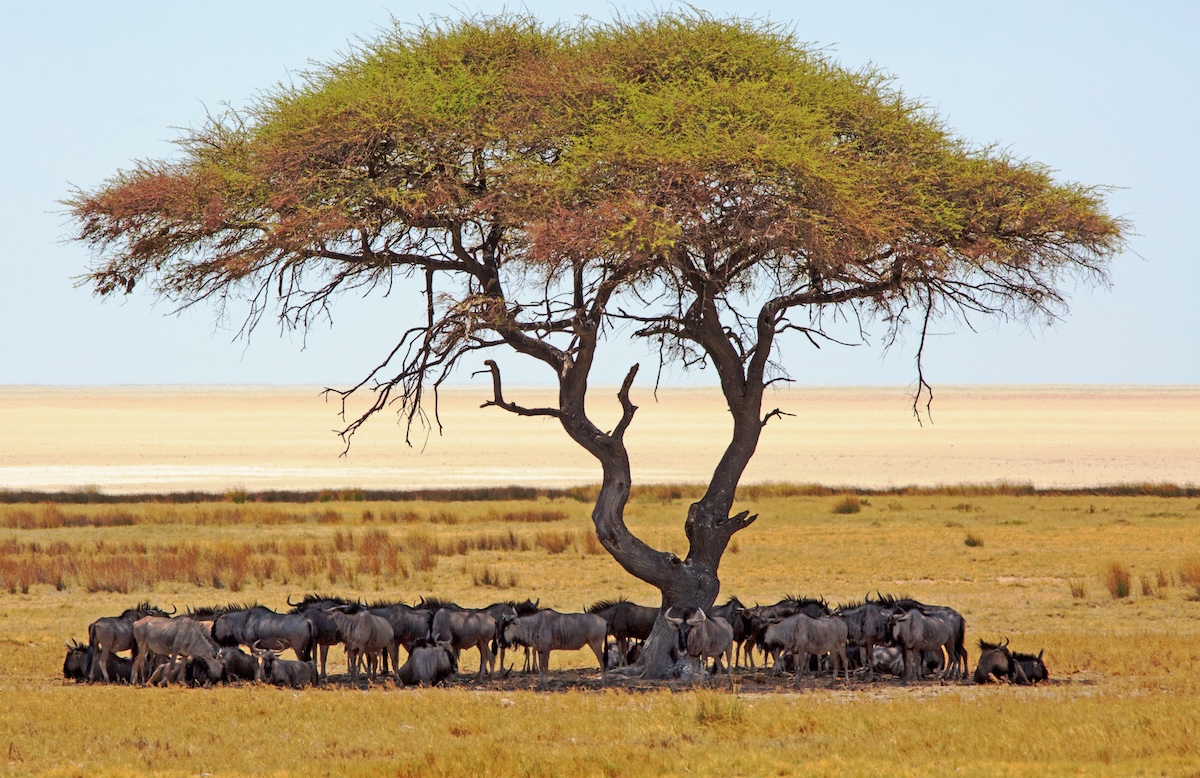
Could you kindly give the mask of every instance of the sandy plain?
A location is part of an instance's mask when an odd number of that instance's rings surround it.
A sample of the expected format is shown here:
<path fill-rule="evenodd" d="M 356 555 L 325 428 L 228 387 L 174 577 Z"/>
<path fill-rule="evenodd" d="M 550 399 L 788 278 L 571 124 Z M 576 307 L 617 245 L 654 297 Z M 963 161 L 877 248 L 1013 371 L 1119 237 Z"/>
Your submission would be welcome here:
<path fill-rule="evenodd" d="M 0 387 L 0 489 L 65 490 L 95 487 L 107 493 L 186 490 L 360 488 L 403 489 L 517 484 L 554 487 L 598 482 L 598 466 L 549 419 L 515 417 L 495 408 L 480 408 L 486 389 L 458 388 L 442 391 L 439 408 L 443 433 L 414 428 L 410 447 L 394 413 L 382 413 L 357 435 L 347 455 L 335 431 L 343 426 L 336 400 L 325 401 L 317 387 L 8 387 Z M 1007 482 L 1047 487 L 1081 487 L 1137 482 L 1200 483 L 1200 387 L 1063 386 L 937 387 L 930 421 L 918 425 L 905 388 L 789 388 L 772 393 L 766 406 L 795 414 L 770 421 L 744 482 L 788 482 L 871 487 Z M 718 391 L 711 389 L 634 389 L 639 409 L 627 439 L 636 483 L 703 482 L 718 459 L 731 425 Z M 611 427 L 620 412 L 614 390 L 594 389 L 590 411 L 599 425 Z M 513 387 L 506 398 L 532 407 L 552 401 L 550 390 Z"/>

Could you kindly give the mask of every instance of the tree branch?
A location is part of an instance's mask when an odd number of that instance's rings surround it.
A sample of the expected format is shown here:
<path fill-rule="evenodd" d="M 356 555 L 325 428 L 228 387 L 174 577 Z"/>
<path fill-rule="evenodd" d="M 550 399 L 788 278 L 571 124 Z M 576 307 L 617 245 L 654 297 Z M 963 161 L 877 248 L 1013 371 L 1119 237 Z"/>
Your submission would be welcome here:
<path fill-rule="evenodd" d="M 500 372 L 497 364 L 494 360 L 488 359 L 484 363 L 489 369 L 492 375 L 494 398 L 481 404 L 481 408 L 493 406 L 501 408 L 517 415 L 526 416 L 547 416 L 562 419 L 562 412 L 556 408 L 528 408 L 503 400 L 502 387 Z M 488 371 L 476 371 L 472 375 L 478 375 Z"/>

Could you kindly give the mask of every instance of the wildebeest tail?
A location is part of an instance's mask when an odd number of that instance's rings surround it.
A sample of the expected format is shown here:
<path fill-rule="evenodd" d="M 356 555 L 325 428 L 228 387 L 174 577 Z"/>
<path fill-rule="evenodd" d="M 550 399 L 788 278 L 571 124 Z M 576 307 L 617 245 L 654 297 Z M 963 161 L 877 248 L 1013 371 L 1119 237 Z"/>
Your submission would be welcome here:
<path fill-rule="evenodd" d="M 308 634 L 306 644 L 300 660 L 311 663 L 314 661 L 314 651 L 316 647 L 317 636 L 315 623 L 310 619 L 305 618 L 305 622 L 308 628 Z"/>
<path fill-rule="evenodd" d="M 958 619 L 958 629 L 955 636 L 955 651 L 959 660 L 961 660 L 964 674 L 969 664 L 968 653 L 965 647 L 965 619 Z"/>
<path fill-rule="evenodd" d="M 85 662 L 85 678 L 91 679 L 91 673 L 95 652 L 94 646 L 95 642 L 95 625 L 89 625 L 88 632 L 88 645 Z"/>

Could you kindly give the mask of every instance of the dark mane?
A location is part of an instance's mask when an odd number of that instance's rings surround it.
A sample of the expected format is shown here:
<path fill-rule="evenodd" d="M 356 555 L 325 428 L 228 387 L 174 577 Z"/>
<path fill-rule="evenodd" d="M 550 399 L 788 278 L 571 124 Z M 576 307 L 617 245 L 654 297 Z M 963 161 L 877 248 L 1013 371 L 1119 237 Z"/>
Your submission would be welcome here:
<path fill-rule="evenodd" d="M 147 601 L 143 601 L 130 608 L 126 609 L 121 615 L 122 618 L 133 615 L 149 612 L 154 612 L 165 613 L 165 610 L 153 605 Z"/>
<path fill-rule="evenodd" d="M 342 605 L 358 604 L 358 601 L 354 601 L 338 596 L 333 596 L 317 593 L 308 593 L 303 596 L 301 603 L 291 607 L 289 613 L 293 614 L 298 613 L 314 605 L 321 603 L 331 602 Z M 290 605 L 290 595 L 288 601 Z"/>
<path fill-rule="evenodd" d="M 846 603 L 839 603 L 834 609 L 835 612 L 842 612 L 856 610 L 867 605 L 876 605 L 876 603 L 865 601 L 852 600 Z"/>
<path fill-rule="evenodd" d="M 422 596 L 415 607 L 425 610 L 429 610 L 433 612 L 443 608 L 448 608 L 461 611 L 462 607 L 456 603 L 436 597 L 431 597 Z"/>
<path fill-rule="evenodd" d="M 391 608 L 395 606 L 401 606 L 410 607 L 402 600 L 376 600 L 366 605 L 370 609 L 384 609 Z"/>
<path fill-rule="evenodd" d="M 595 614 L 607 609 L 623 604 L 631 602 L 623 596 L 615 599 L 598 601 L 586 608 L 584 612 L 590 614 Z"/>
<path fill-rule="evenodd" d="M 725 602 L 722 607 L 731 605 L 736 604 L 740 608 L 745 608 L 744 604 L 734 595 L 731 595 Z"/>
<path fill-rule="evenodd" d="M 1004 645 L 991 643 L 980 638 L 978 641 L 978 645 L 981 651 L 993 651 L 1005 649 Z M 1015 657 L 1018 655 L 1014 654 L 1012 655 Z"/>
<path fill-rule="evenodd" d="M 540 609 L 540 605 L 527 598 L 521 602 L 513 600 L 501 601 L 493 603 L 490 607 L 497 606 L 506 606 L 512 608 L 517 617 L 536 614 Z"/>
<path fill-rule="evenodd" d="M 800 597 L 790 595 L 784 595 L 782 602 L 788 602 L 802 608 L 807 605 L 816 605 L 828 609 L 828 603 L 824 598 Z"/>
<path fill-rule="evenodd" d="M 1038 655 L 1028 653 L 1016 652 L 1011 652 L 1013 659 L 1019 661 L 1040 661 Z"/>

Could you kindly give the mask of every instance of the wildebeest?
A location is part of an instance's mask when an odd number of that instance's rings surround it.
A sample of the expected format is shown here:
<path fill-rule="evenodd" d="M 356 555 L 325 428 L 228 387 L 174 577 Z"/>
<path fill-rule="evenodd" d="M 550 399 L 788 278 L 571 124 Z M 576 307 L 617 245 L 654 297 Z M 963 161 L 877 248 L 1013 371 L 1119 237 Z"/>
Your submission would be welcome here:
<path fill-rule="evenodd" d="M 1013 652 L 1012 657 L 1021 673 L 1029 683 L 1035 684 L 1040 682 L 1049 680 L 1048 670 L 1043 660 L 1044 648 L 1036 655 L 1028 653 Z"/>
<path fill-rule="evenodd" d="M 410 648 L 407 660 L 400 668 L 397 674 L 397 681 L 404 686 L 437 686 L 448 677 L 457 673 L 457 656 L 450 643 L 446 641 L 435 642 L 428 639 L 420 639 Z"/>
<path fill-rule="evenodd" d="M 982 684 L 990 682 L 993 678 L 1014 682 L 1018 681 L 1018 673 L 1023 678 L 1023 673 L 1016 664 L 1008 647 L 1007 639 L 1002 643 L 994 644 L 981 639 L 977 642 L 981 652 L 974 675 L 975 684 Z"/>
<path fill-rule="evenodd" d="M 724 618 L 730 625 L 733 630 L 734 656 L 734 665 L 740 666 L 741 660 L 749 635 L 749 620 L 744 617 L 744 613 L 747 609 L 736 596 L 731 596 L 725 603 L 719 606 L 715 606 L 710 610 L 709 615 Z"/>
<path fill-rule="evenodd" d="M 429 633 L 432 621 L 432 614 L 425 609 L 415 608 L 399 602 L 375 602 L 368 607 L 368 612 L 386 620 L 392 628 L 393 637 L 388 649 L 383 655 L 382 672 L 389 672 L 388 659 L 394 657 L 398 662 L 399 646 L 410 652 L 417 641 L 426 637 Z M 391 667 L 390 672 L 395 673 L 398 667 Z"/>
<path fill-rule="evenodd" d="M 300 614 L 281 614 L 262 605 L 254 605 L 240 609 L 229 607 L 213 621 L 212 636 L 220 646 L 252 645 L 257 641 L 277 641 L 291 648 L 299 660 L 308 661 L 312 658 L 312 651 L 316 644 L 315 626 L 311 620 Z"/>
<path fill-rule="evenodd" d="M 766 628 L 800 612 L 813 618 L 830 614 L 827 602 L 823 599 L 787 595 L 781 600 L 773 605 L 748 608 L 743 611 L 743 617 L 746 621 L 747 643 L 764 653 L 764 666 L 766 661 L 767 653 L 764 643 Z M 748 649 L 746 654 L 749 666 L 754 667 L 752 651 Z"/>
<path fill-rule="evenodd" d="M 887 643 L 887 614 L 877 603 L 863 602 L 839 606 L 834 612 L 845 620 L 848 632 L 849 643 L 862 648 L 864 657 L 874 657 L 874 646 Z M 874 662 L 864 660 L 868 677 L 873 679 L 875 675 Z"/>
<path fill-rule="evenodd" d="M 498 635 L 498 622 L 492 615 L 481 610 L 470 610 L 455 606 L 444 606 L 435 611 L 430 630 L 430 636 L 433 640 L 449 642 L 456 652 L 472 648 L 478 648 L 480 654 L 479 679 L 492 672 L 495 658 L 489 646 Z"/>
<path fill-rule="evenodd" d="M 95 681 L 97 666 L 105 682 L 110 682 L 108 670 L 113 652 L 132 650 L 136 648 L 132 627 L 136 621 L 146 616 L 155 616 L 164 617 L 171 615 L 147 602 L 142 602 L 134 607 L 126 610 L 118 616 L 97 618 L 88 628 L 89 641 L 87 658 L 89 667 L 88 678 Z"/>
<path fill-rule="evenodd" d="M 259 659 L 255 680 L 265 682 L 277 686 L 286 686 L 292 688 L 300 688 L 310 685 L 316 686 L 317 676 L 314 661 L 287 660 L 281 659 L 276 651 L 268 648 L 260 648 L 257 643 L 252 648 L 252 652 Z"/>
<path fill-rule="evenodd" d="M 824 615 L 813 618 L 801 612 L 767 628 L 763 641 L 769 650 L 786 652 L 793 657 L 793 665 L 797 671 L 797 681 L 809 663 L 809 657 L 820 657 L 826 654 L 830 655 L 834 682 L 836 683 L 839 662 L 848 679 L 848 662 L 845 649 L 848 641 L 848 628 L 844 619 L 836 615 Z"/>
<path fill-rule="evenodd" d="M 314 625 L 316 645 L 314 649 L 314 657 L 319 654 L 320 677 L 327 680 L 327 659 L 329 647 L 341 642 L 338 636 L 337 626 L 328 612 L 330 608 L 346 605 L 355 605 L 360 603 L 348 599 L 317 594 L 306 594 L 299 603 L 292 603 L 289 595 L 287 602 L 292 608 L 288 613 L 302 615 L 309 619 Z"/>
<path fill-rule="evenodd" d="M 133 682 L 144 682 L 147 677 L 146 666 L 148 656 L 152 653 L 167 657 L 172 666 L 167 672 L 169 678 L 180 658 L 201 660 L 205 666 L 205 673 L 209 679 L 219 679 L 223 673 L 224 665 L 219 653 L 219 647 L 205 626 L 194 620 L 184 618 L 174 619 L 147 615 L 133 624 L 133 633 L 137 648 L 137 658 L 134 663 L 132 675 Z"/>
<path fill-rule="evenodd" d="M 501 643 L 507 647 L 520 646 L 529 648 L 536 654 L 539 673 L 539 685 L 544 686 L 547 680 L 550 654 L 552 650 L 578 650 L 586 646 L 590 647 L 600 665 L 602 681 L 607 676 L 607 659 L 605 647 L 608 624 L 603 618 L 595 614 L 581 613 L 561 613 L 547 608 L 535 614 L 504 621 L 501 627 Z"/>
<path fill-rule="evenodd" d="M 923 676 L 924 663 L 920 657 L 923 651 L 945 651 L 947 662 L 943 677 L 961 677 L 962 671 L 957 659 L 966 656 L 965 649 L 960 649 L 959 634 L 953 621 L 941 613 L 928 613 L 916 608 L 912 608 L 893 618 L 893 636 L 904 650 L 905 678 Z"/>
<path fill-rule="evenodd" d="M 673 609 L 669 608 L 664 615 L 665 622 L 678 633 L 678 651 L 680 655 L 693 657 L 703 668 L 710 657 L 714 662 L 714 672 L 720 672 L 723 656 L 726 660 L 726 670 L 731 678 L 733 658 L 733 628 L 724 618 L 718 617 L 709 618 L 701 608 L 697 608 L 689 614 L 685 611 L 685 616 L 679 617 L 673 615 Z"/>
<path fill-rule="evenodd" d="M 223 660 L 225 668 L 225 680 L 232 681 L 236 680 L 249 681 L 256 680 L 259 672 L 260 662 L 256 657 L 246 653 L 236 646 L 228 646 L 220 648 L 220 654 Z"/>
<path fill-rule="evenodd" d="M 328 611 L 337 625 L 339 635 L 345 647 L 351 683 L 357 684 L 360 658 L 365 659 L 368 678 L 375 678 L 377 674 L 379 656 L 385 651 L 390 651 L 394 643 L 394 635 L 391 625 L 386 619 L 373 615 L 363 607 L 350 605 L 342 605 Z M 391 657 L 393 667 L 398 667 L 398 658 L 394 653 Z"/>
<path fill-rule="evenodd" d="M 965 647 L 965 619 L 955 609 L 945 606 L 929 605 L 910 598 L 898 598 L 891 596 L 885 596 L 877 594 L 877 599 L 873 601 L 889 613 L 890 631 L 894 631 L 894 621 L 903 614 L 915 609 L 924 615 L 946 622 L 954 633 L 953 647 L 945 646 L 945 673 L 954 677 L 964 677 L 968 671 L 968 656 Z M 935 650 L 940 654 L 943 647 L 930 648 L 925 650 Z M 929 662 L 923 662 L 922 666 L 927 666 Z"/>
<path fill-rule="evenodd" d="M 585 609 L 586 613 L 598 615 L 607 622 L 609 632 L 616 646 L 616 653 L 623 658 L 628 656 L 634 640 L 643 641 L 648 639 L 658 616 L 659 608 L 634 604 L 623 597 L 615 600 L 604 600 L 595 603 Z"/>
<path fill-rule="evenodd" d="M 63 671 L 64 678 L 80 682 L 88 680 L 89 663 L 88 656 L 88 646 L 73 639 L 67 646 L 67 653 L 64 660 Z M 131 659 L 115 654 L 109 654 L 105 675 L 113 682 L 129 683 L 132 664 Z"/>

